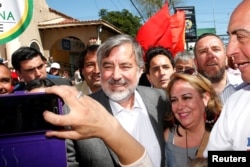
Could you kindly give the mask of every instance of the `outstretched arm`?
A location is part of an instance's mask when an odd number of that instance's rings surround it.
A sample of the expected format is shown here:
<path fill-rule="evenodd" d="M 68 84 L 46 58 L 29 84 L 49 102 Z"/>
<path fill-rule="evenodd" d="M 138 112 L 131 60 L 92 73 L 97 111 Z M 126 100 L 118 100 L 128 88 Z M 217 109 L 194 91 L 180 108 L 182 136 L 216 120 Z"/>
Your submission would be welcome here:
<path fill-rule="evenodd" d="M 97 137 L 101 138 L 117 155 L 121 163 L 125 165 L 135 163 L 137 160 L 147 162 L 148 166 L 152 166 L 152 162 L 147 155 L 143 146 L 134 139 L 131 135 L 126 132 L 120 124 L 100 103 L 88 96 L 77 97 L 79 94 L 77 90 L 73 87 L 67 86 L 54 86 L 45 88 L 45 93 L 56 94 L 61 97 L 64 101 L 70 108 L 70 112 L 65 115 L 57 115 L 51 112 L 47 111 L 44 112 L 44 116 L 45 120 L 52 124 L 59 126 L 65 126 L 72 127 L 68 130 L 60 131 L 50 131 L 46 132 L 46 136 L 51 137 L 53 136 L 61 138 L 66 138 L 75 140 L 82 139 Z"/>

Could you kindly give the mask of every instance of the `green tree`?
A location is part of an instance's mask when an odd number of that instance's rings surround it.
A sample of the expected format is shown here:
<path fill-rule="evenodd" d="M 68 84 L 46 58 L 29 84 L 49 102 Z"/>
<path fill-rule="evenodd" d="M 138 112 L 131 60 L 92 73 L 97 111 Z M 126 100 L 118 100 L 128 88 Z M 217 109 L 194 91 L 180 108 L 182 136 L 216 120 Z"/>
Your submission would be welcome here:
<path fill-rule="evenodd" d="M 99 17 L 104 20 L 107 21 L 119 29 L 123 32 L 132 36 L 133 37 L 135 37 L 137 32 L 137 31 L 141 25 L 141 21 L 140 17 L 136 16 L 135 16 L 128 11 L 129 10 L 124 9 L 121 11 L 112 11 L 108 12 L 107 9 L 101 9 L 99 12 Z"/>

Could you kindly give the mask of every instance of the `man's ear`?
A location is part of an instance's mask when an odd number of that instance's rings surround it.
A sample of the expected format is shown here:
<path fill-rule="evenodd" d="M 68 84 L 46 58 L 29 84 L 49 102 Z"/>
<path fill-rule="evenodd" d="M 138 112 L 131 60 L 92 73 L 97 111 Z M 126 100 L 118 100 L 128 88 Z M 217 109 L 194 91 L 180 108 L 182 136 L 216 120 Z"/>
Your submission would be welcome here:
<path fill-rule="evenodd" d="M 152 85 L 151 79 L 149 74 L 146 74 L 146 76 L 148 80 L 151 84 Z"/>
<path fill-rule="evenodd" d="M 195 57 L 194 59 L 194 63 L 197 69 L 198 66 L 197 63 L 197 59 Z"/>
<path fill-rule="evenodd" d="M 144 69 L 142 68 L 141 67 L 139 72 L 140 76 L 140 78 L 143 73 Z"/>
<path fill-rule="evenodd" d="M 19 78 L 22 79 L 22 75 L 20 71 L 18 70 L 15 71 Z"/>

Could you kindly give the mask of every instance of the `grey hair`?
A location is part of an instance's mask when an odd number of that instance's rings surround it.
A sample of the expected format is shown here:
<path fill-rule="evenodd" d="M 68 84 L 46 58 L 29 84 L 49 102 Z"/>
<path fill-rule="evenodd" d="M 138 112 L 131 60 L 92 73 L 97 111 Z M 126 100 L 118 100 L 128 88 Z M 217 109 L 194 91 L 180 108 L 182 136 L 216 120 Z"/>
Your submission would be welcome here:
<path fill-rule="evenodd" d="M 97 51 L 97 60 L 99 68 L 101 68 L 101 62 L 103 58 L 108 57 L 113 48 L 120 46 L 127 43 L 132 44 L 132 45 L 136 60 L 136 62 L 139 68 L 144 68 L 143 51 L 142 47 L 140 45 L 135 39 L 128 35 L 123 34 L 121 35 L 116 35 L 109 38 L 102 44 L 100 46 Z"/>
<path fill-rule="evenodd" d="M 175 57 L 174 59 L 174 63 L 175 65 L 177 61 L 180 60 L 184 61 L 188 61 L 191 60 L 189 59 L 194 60 L 195 57 L 193 52 L 191 51 L 186 50 L 182 52 L 178 52 Z"/>

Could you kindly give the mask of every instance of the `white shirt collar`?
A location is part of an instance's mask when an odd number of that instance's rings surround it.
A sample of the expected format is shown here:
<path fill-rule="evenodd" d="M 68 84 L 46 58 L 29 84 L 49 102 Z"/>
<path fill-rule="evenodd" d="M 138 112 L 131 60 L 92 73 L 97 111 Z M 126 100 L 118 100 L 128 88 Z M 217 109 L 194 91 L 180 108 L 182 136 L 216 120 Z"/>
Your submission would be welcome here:
<path fill-rule="evenodd" d="M 114 116 L 116 115 L 123 110 L 125 109 L 127 108 L 125 108 L 119 104 L 119 103 L 109 99 L 109 102 Z M 134 104 L 133 109 L 136 108 L 140 108 L 142 101 L 140 94 L 139 95 L 138 91 L 135 90 L 134 95 L 135 96 L 134 100 Z"/>
<path fill-rule="evenodd" d="M 229 85 L 229 84 L 235 87 L 236 87 L 243 83 L 243 81 L 241 77 L 241 75 L 235 75 L 228 72 L 227 73 L 227 85 Z"/>

